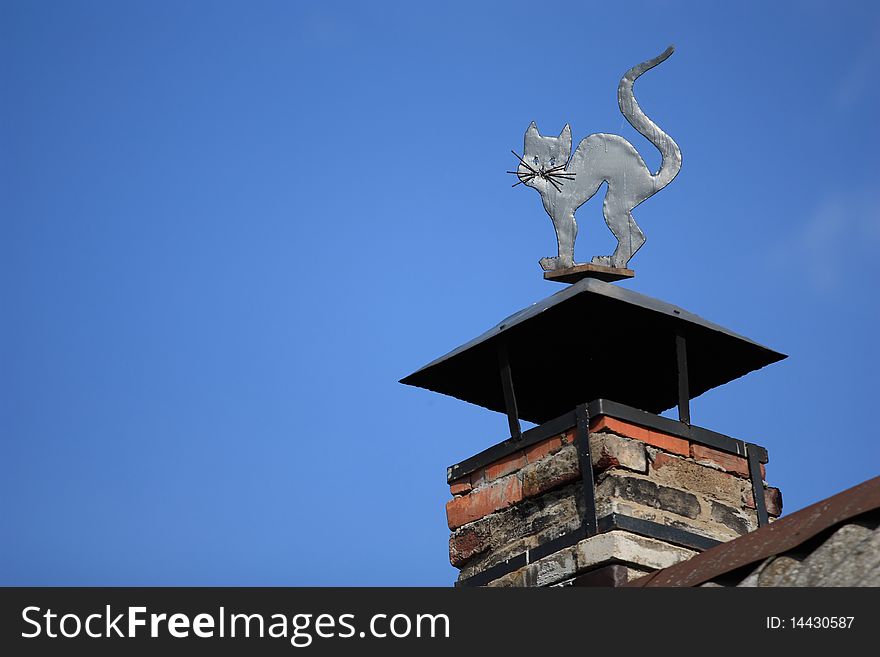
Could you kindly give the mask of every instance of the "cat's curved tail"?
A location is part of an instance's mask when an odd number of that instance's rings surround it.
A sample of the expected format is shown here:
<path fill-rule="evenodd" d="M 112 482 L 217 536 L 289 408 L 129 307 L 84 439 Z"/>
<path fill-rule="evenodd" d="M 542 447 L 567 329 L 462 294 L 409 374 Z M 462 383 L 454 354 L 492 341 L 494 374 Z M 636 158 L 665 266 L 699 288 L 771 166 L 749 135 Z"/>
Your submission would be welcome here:
<path fill-rule="evenodd" d="M 652 176 L 656 192 L 670 183 L 680 171 L 682 159 L 680 149 L 676 142 L 643 113 L 636 100 L 633 91 L 634 81 L 642 74 L 666 60 L 674 52 L 674 46 L 670 46 L 662 53 L 656 57 L 639 64 L 630 69 L 621 79 L 618 89 L 618 99 L 620 110 L 629 123 L 659 149 L 662 156 L 662 162 L 659 171 Z"/>

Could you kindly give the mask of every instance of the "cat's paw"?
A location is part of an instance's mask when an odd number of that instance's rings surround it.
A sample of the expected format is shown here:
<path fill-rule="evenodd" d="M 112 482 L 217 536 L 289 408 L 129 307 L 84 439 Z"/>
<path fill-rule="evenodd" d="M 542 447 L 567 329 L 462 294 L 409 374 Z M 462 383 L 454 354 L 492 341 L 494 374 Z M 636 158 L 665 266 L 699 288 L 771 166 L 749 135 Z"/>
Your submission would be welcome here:
<path fill-rule="evenodd" d="M 540 259 L 539 263 L 544 271 L 552 271 L 557 269 L 558 263 L 558 257 L 547 257 Z"/>
<path fill-rule="evenodd" d="M 609 256 L 594 256 L 591 260 L 592 264 L 610 267 L 612 266 L 611 257 Z"/>

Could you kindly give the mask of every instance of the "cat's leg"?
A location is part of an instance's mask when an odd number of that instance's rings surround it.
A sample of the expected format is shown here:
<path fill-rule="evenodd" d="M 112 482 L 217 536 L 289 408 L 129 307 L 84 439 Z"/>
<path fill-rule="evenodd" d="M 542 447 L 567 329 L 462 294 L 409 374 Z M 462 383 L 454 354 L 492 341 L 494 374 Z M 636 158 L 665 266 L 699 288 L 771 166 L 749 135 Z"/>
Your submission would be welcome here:
<path fill-rule="evenodd" d="M 610 189 L 603 204 L 603 212 L 606 223 L 618 241 L 617 246 L 612 256 L 597 256 L 592 259 L 592 263 L 619 268 L 625 268 L 628 262 L 639 248 L 645 243 L 646 239 L 643 233 L 631 214 L 632 207 L 622 202 Z"/>
<path fill-rule="evenodd" d="M 556 227 L 558 244 L 558 265 L 562 268 L 566 268 L 574 266 L 574 246 L 577 235 L 578 229 L 573 211 L 566 210 L 563 215 L 563 220 L 557 223 Z"/>
<path fill-rule="evenodd" d="M 556 211 L 553 221 L 558 245 L 558 256 L 551 258 L 543 258 L 539 261 L 543 270 L 549 271 L 568 268 L 574 266 L 574 245 L 578 230 L 573 210 Z"/>
<path fill-rule="evenodd" d="M 618 239 L 618 246 L 611 258 L 611 267 L 626 268 L 629 261 L 643 244 L 645 243 L 646 239 L 644 234 L 632 216 L 631 211 L 626 211 L 627 220 L 626 229 L 622 235 L 615 235 Z"/>

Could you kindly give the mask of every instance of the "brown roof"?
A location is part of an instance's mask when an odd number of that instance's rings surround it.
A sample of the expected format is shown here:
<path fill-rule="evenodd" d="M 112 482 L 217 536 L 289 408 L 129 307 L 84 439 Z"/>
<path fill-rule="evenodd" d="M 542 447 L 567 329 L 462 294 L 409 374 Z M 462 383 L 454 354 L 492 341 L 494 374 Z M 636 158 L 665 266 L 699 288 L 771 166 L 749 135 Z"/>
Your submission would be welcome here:
<path fill-rule="evenodd" d="M 819 553 L 817 541 L 822 539 L 830 545 L 838 537 L 837 544 L 841 543 L 840 537 L 854 535 L 852 531 L 847 532 L 849 521 L 859 521 L 858 517 L 880 509 L 880 476 L 863 483 L 778 520 L 753 532 L 714 547 L 688 560 L 630 582 L 626 586 L 647 587 L 651 586 L 680 587 L 698 586 L 714 580 L 733 580 L 734 584 L 747 585 L 744 579 L 751 575 L 751 585 L 755 585 L 757 571 L 746 567 L 758 565 L 767 568 L 767 560 L 791 551 L 796 551 L 796 558 L 787 560 L 797 567 L 809 554 Z M 880 576 L 880 528 L 875 528 L 877 514 L 871 514 L 872 520 L 866 529 L 868 536 L 860 535 L 860 544 L 847 545 L 845 549 L 858 551 L 862 559 L 863 572 L 872 577 Z M 776 576 L 771 585 L 797 585 L 797 577 Z M 823 554 L 837 552 L 825 545 Z M 801 577 L 801 583 L 816 585 L 816 581 L 806 581 Z M 776 560 L 788 568 L 782 556 Z M 861 580 L 848 584 L 865 583 L 864 574 Z"/>

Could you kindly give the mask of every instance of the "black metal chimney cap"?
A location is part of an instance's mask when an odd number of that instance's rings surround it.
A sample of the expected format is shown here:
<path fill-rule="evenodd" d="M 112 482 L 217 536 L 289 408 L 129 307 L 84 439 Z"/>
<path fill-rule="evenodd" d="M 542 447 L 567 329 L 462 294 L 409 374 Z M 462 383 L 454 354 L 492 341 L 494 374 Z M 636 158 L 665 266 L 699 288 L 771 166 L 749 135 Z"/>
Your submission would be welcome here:
<path fill-rule="evenodd" d="M 598 398 L 609 399 L 656 414 L 677 404 L 676 333 L 683 335 L 687 343 L 688 372 L 691 398 L 786 357 L 782 354 L 670 304 L 599 280 L 587 278 L 509 317 L 490 330 L 402 379 L 401 383 L 421 387 L 504 413 L 505 405 L 499 369 L 498 348 L 506 343 L 520 418 L 540 424 L 573 409 L 576 405 Z"/>

